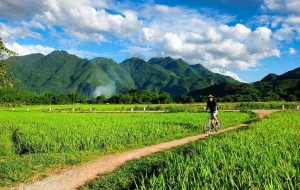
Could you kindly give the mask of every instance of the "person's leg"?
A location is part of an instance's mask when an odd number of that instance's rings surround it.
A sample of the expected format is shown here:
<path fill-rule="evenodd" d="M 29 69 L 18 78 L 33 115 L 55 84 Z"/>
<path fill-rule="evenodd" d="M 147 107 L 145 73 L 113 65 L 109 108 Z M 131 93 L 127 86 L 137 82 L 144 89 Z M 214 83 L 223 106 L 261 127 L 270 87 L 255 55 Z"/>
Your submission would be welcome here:
<path fill-rule="evenodd" d="M 215 127 L 214 126 L 213 122 L 214 120 L 214 113 L 212 112 L 210 112 L 211 122 L 211 128 Z"/>
<path fill-rule="evenodd" d="M 217 111 L 213 113 L 213 118 L 216 122 L 216 125 L 218 125 L 218 120 L 217 116 L 218 112 Z"/>
<path fill-rule="evenodd" d="M 214 118 L 214 113 L 212 111 L 210 114 L 211 120 L 215 119 Z"/>

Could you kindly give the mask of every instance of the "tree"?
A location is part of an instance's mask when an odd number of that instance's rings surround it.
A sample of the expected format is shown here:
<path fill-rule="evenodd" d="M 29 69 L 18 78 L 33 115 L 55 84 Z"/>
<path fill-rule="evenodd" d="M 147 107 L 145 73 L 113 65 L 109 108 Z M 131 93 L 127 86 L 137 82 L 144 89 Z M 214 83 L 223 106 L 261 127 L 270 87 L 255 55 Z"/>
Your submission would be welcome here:
<path fill-rule="evenodd" d="M 0 90 L 2 90 L 8 87 L 12 87 L 15 82 L 17 82 L 17 81 L 8 70 L 11 66 L 12 67 L 13 62 L 11 58 L 12 56 L 17 55 L 17 53 L 5 47 L 4 42 L 3 44 L 1 37 L 0 39 Z"/>
<path fill-rule="evenodd" d="M 180 101 L 183 103 L 194 103 L 194 98 L 192 96 L 182 95 L 180 97 Z"/>
<path fill-rule="evenodd" d="M 97 96 L 96 101 L 97 99 L 96 103 L 99 104 L 103 104 L 105 100 L 106 100 L 105 95 L 99 95 L 101 96 Z"/>
<path fill-rule="evenodd" d="M 159 97 L 159 102 L 163 104 L 166 104 L 174 102 L 173 101 L 173 100 L 170 94 L 166 92 L 161 92 L 157 95 L 159 95 L 158 99 Z"/>

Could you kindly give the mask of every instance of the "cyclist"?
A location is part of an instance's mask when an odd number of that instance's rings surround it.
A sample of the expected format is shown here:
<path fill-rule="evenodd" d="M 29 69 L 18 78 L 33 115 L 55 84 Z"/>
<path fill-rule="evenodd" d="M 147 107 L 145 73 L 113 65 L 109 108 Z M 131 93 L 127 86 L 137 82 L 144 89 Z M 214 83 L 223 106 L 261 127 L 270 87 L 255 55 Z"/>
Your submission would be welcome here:
<path fill-rule="evenodd" d="M 209 94 L 208 99 L 206 107 L 206 112 L 209 108 L 210 111 L 211 119 L 216 121 L 216 125 L 218 125 L 218 120 L 217 116 L 218 112 L 218 105 L 214 97 L 215 96 L 210 95 Z"/>

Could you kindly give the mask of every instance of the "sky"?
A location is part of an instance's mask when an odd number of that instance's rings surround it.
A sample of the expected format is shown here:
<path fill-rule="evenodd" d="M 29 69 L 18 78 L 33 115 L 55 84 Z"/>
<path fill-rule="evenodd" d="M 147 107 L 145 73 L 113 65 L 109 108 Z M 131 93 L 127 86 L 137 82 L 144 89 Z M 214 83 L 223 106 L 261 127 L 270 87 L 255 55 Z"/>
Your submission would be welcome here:
<path fill-rule="evenodd" d="M 64 50 L 81 58 L 92 59 L 96 57 L 105 57 L 120 63 L 126 59 L 133 57 L 141 58 L 146 61 L 154 57 L 165 57 L 169 56 L 175 59 L 180 58 L 190 64 L 200 64 L 214 72 L 230 76 L 239 81 L 249 83 L 258 81 L 271 73 L 279 75 L 296 68 L 300 66 L 300 0 L 138 0 L 77 0 L 0 0 L 0 36 L 6 47 L 16 52 L 21 56 L 36 53 L 48 54 L 56 50 Z"/>

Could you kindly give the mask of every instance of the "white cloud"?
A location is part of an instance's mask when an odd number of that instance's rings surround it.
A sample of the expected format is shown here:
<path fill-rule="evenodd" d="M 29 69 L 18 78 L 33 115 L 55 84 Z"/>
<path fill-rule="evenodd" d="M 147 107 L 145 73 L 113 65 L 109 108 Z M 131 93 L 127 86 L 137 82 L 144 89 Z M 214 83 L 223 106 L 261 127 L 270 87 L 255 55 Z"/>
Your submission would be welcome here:
<path fill-rule="evenodd" d="M 11 44 L 5 44 L 7 48 L 12 50 L 16 52 L 20 56 L 26 55 L 34 53 L 41 53 L 45 55 L 49 54 L 50 53 L 56 49 L 50 47 L 39 45 L 21 45 L 15 42 Z"/>
<path fill-rule="evenodd" d="M 43 14 L 36 17 L 37 20 L 45 22 L 49 27 L 52 27 L 58 25 L 62 27 L 65 32 L 71 36 L 86 40 L 95 41 L 106 41 L 106 36 L 112 35 L 120 37 L 125 37 L 130 35 L 138 30 L 142 25 L 142 21 L 138 19 L 137 12 L 130 10 L 125 10 L 119 13 L 111 14 L 101 7 L 96 9 L 90 1 L 71 1 L 47 0 L 48 11 Z M 103 7 L 105 4 L 103 2 Z"/>
<path fill-rule="evenodd" d="M 251 33 L 251 30 L 245 26 L 241 24 L 237 24 L 236 26 L 232 27 L 226 25 L 222 25 L 219 27 L 220 31 L 224 32 L 225 33 L 230 34 L 230 36 L 236 38 L 234 39 L 243 40 L 247 40 L 249 37 Z"/>
<path fill-rule="evenodd" d="M 0 7 L 0 17 L 3 18 L 8 19 L 12 19 L 18 21 L 18 20 L 22 20 L 25 18 L 30 18 L 38 14 L 42 13 L 45 9 L 45 8 L 43 5 L 43 1 L 34 1 L 28 0 L 30 1 L 18 0 L 13 0 L 15 1 L 7 0 L 1 0 Z"/>
<path fill-rule="evenodd" d="M 297 53 L 297 51 L 293 48 L 289 48 L 289 53 L 292 55 Z"/>
<path fill-rule="evenodd" d="M 280 41 L 286 41 L 290 42 L 294 40 L 295 39 L 299 40 L 300 38 L 300 1 L 298 0 L 264 0 L 264 3 L 262 7 L 266 11 L 271 13 L 271 15 L 264 15 L 259 17 L 259 20 L 264 21 L 260 23 L 265 23 L 270 25 L 273 29 L 275 31 L 274 33 L 274 37 L 278 39 Z"/>
<path fill-rule="evenodd" d="M 30 30 L 26 28 L 20 27 L 11 27 L 4 24 L 0 22 L 0 32 L 1 36 L 6 36 L 6 39 L 11 41 L 13 38 L 13 36 L 17 36 L 21 38 L 25 38 L 29 36 L 33 38 L 40 39 L 42 38 L 41 34 L 37 33 L 38 32 L 33 32 Z"/>
<path fill-rule="evenodd" d="M 285 12 L 292 13 L 300 13 L 300 1 L 298 0 L 264 0 L 264 5 L 263 3 L 262 8 L 267 9 L 271 11 L 282 13 L 287 13 Z"/>
<path fill-rule="evenodd" d="M 35 20 L 31 20 L 33 21 L 25 22 L 23 21 L 21 22 L 23 26 L 29 28 L 33 28 L 45 30 L 45 28 L 43 24 L 42 23 Z"/>
<path fill-rule="evenodd" d="M 137 18 L 138 13 L 132 10 L 124 10 L 121 12 L 110 13 L 105 10 L 105 8 L 111 8 L 112 12 L 114 11 L 114 5 L 110 2 L 108 3 L 104 0 L 97 1 L 87 0 L 78 1 L 68 0 L 63 1 L 59 0 L 31 1 L 23 1 L 19 0 L 13 1 L 3 0 L 5 1 L 0 3 L 0 15 L 6 18 L 12 18 L 13 15 L 20 15 L 13 18 L 21 20 L 23 27 L 21 28 L 15 28 L 16 32 L 11 32 L 11 35 L 15 35 L 15 37 L 35 37 L 33 38 L 41 37 L 35 32 L 33 32 L 28 29 L 33 27 L 45 30 L 45 27 L 52 28 L 57 26 L 61 27 L 64 32 L 70 36 L 75 37 L 89 41 L 96 41 L 98 42 L 107 41 L 107 36 L 127 37 L 136 32 L 142 27 L 143 22 Z"/>
<path fill-rule="evenodd" d="M 217 68 L 213 68 L 215 69 L 212 69 L 212 72 L 218 73 L 224 75 L 232 77 L 232 78 L 241 82 L 246 82 L 242 80 L 237 74 L 227 70 Z"/>
<path fill-rule="evenodd" d="M 230 27 L 226 25 L 222 25 L 217 28 L 209 27 L 202 31 L 196 32 L 182 31 L 179 33 L 173 32 L 163 33 L 151 28 L 144 29 L 143 38 L 143 44 L 149 44 L 153 43 L 152 47 L 154 51 L 153 55 L 165 56 L 167 55 L 176 58 L 181 58 L 186 61 L 193 64 L 199 63 L 210 69 L 221 68 L 228 68 L 241 70 L 245 70 L 251 67 L 254 67 L 258 65 L 258 60 L 273 56 L 280 57 L 280 51 L 275 46 L 275 42 L 272 38 L 272 31 L 265 27 L 260 27 L 253 31 L 241 24 L 236 24 L 238 25 Z M 192 24 L 188 22 L 186 24 L 187 28 Z M 150 57 L 146 57 L 147 60 Z M 154 56 L 152 55 L 146 55 L 149 56 Z"/>

